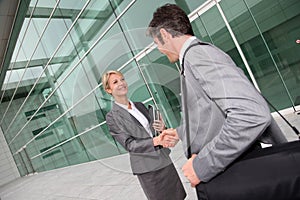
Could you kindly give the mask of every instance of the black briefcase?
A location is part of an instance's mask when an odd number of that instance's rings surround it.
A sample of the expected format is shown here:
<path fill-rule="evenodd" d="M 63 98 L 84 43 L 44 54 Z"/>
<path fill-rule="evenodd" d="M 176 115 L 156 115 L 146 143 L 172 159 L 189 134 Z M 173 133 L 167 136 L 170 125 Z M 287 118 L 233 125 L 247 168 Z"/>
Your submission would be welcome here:
<path fill-rule="evenodd" d="M 300 200 L 300 141 L 295 141 L 276 145 L 262 149 L 258 149 L 251 151 L 228 167 L 225 171 L 218 175 L 207 183 L 201 183 L 196 187 L 197 191 L 198 199 L 219 200 L 290 200 Z"/>

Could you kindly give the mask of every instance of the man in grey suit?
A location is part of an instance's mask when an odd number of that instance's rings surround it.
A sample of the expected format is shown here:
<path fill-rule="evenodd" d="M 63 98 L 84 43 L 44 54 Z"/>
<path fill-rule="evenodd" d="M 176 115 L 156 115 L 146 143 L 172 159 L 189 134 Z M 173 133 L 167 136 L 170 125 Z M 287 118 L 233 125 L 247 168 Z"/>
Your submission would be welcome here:
<path fill-rule="evenodd" d="M 195 37 L 191 25 L 187 16 L 177 5 L 167 4 L 156 10 L 148 27 L 147 34 L 152 37 L 157 45 L 159 51 L 166 55 L 171 63 L 179 61 L 183 69 L 182 73 L 185 78 L 186 90 L 181 84 L 182 94 L 182 102 L 186 107 L 184 113 L 182 125 L 175 129 L 164 130 L 163 134 L 175 137 L 182 139 L 186 156 L 189 148 L 192 155 L 184 165 L 182 169 L 184 174 L 190 182 L 192 187 L 198 188 L 201 182 L 208 182 L 221 172 L 225 170 L 230 164 L 251 148 L 254 148 L 262 142 L 270 144 L 282 143 L 287 141 L 277 125 L 271 116 L 268 106 L 261 94 L 256 90 L 241 70 L 235 64 L 227 54 L 211 44 L 202 42 Z M 190 142 L 190 146 L 186 146 L 186 122 L 189 122 Z"/>

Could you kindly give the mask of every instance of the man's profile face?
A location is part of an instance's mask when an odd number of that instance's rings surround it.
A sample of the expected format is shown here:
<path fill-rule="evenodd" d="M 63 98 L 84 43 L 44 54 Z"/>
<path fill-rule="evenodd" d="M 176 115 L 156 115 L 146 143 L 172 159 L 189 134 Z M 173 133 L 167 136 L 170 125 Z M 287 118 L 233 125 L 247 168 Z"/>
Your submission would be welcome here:
<path fill-rule="evenodd" d="M 168 38 L 162 38 L 162 39 L 164 43 L 163 45 L 160 40 L 156 37 L 154 39 L 154 43 L 156 44 L 158 49 L 162 54 L 166 55 L 170 62 L 173 63 L 174 63 L 179 60 L 179 55 L 174 51 L 173 44 L 173 40 L 169 40 Z"/>

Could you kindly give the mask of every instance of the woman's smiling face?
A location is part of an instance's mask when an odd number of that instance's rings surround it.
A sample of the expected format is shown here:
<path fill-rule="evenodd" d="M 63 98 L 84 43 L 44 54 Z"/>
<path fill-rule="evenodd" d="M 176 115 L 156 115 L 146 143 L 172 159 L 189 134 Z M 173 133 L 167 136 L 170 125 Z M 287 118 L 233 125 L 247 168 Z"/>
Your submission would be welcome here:
<path fill-rule="evenodd" d="M 116 74 L 111 74 L 108 80 L 108 89 L 105 90 L 112 95 L 114 97 L 122 96 L 126 96 L 128 91 L 128 87 L 127 83 L 124 78 L 123 76 Z"/>

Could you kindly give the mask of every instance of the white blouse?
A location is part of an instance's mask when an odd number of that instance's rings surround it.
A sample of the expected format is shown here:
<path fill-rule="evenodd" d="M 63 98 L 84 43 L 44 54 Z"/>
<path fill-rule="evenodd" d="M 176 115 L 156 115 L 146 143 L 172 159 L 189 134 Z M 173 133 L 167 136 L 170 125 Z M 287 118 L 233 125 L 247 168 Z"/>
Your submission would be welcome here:
<path fill-rule="evenodd" d="M 137 119 L 146 130 L 151 137 L 153 137 L 150 127 L 150 125 L 146 117 L 137 109 L 132 101 L 130 101 L 131 107 L 133 109 L 129 109 L 127 105 L 121 104 L 117 102 L 115 102 L 116 104 L 120 106 L 126 110 Z"/>

